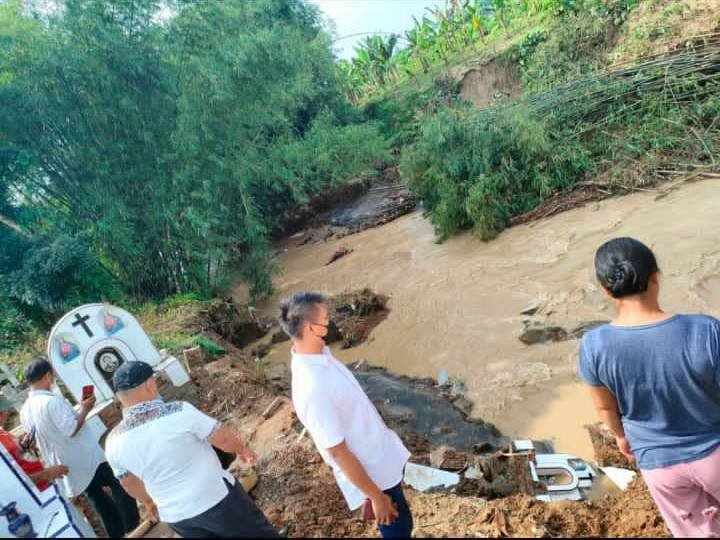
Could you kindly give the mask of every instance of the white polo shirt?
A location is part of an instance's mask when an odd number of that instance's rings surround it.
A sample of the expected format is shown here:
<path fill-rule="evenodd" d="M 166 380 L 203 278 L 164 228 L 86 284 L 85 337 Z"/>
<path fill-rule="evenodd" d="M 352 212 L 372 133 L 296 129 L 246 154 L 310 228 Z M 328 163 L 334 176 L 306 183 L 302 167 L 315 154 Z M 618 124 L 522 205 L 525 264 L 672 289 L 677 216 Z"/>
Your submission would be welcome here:
<path fill-rule="evenodd" d="M 75 436 L 71 437 L 77 426 L 78 414 L 64 398 L 50 391 L 32 390 L 21 410 L 20 421 L 28 434 L 35 430 L 36 441 L 46 467 L 63 464 L 68 466 L 69 473 L 58 481 L 67 496 L 76 496 L 84 492 L 92 480 L 100 464 L 106 461 L 105 456 L 96 438 L 86 424 Z"/>
<path fill-rule="evenodd" d="M 363 466 L 369 476 L 381 490 L 388 490 L 401 482 L 405 465 L 411 455 L 396 434 L 388 428 L 354 376 L 344 365 L 333 357 L 329 349 L 325 347 L 322 354 L 313 355 L 292 353 L 292 398 L 297 415 L 312 437 L 321 456 L 332 468 L 337 482 L 351 510 L 360 507 L 366 498 L 365 494 L 349 481 L 326 450 L 345 441 L 349 449 Z"/>
<path fill-rule="evenodd" d="M 167 403 L 157 400 L 140 403 L 123 411 L 123 420 L 112 430 L 107 439 L 106 448 L 108 460 L 118 479 L 130 472 L 144 482 L 146 490 L 157 506 L 161 521 L 168 523 L 174 523 L 195 517 L 215 506 L 229 494 L 225 481 L 232 485 L 236 483 L 234 477 L 223 469 L 216 454 L 208 440 L 220 426 L 219 422 L 201 412 L 189 403 L 180 401 Z"/>

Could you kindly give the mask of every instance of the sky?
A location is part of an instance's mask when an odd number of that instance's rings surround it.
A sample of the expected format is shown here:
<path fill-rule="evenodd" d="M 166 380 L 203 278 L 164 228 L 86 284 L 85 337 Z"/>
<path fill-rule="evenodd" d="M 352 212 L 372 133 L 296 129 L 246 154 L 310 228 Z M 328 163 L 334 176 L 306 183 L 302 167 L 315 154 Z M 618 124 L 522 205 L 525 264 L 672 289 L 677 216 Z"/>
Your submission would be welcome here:
<path fill-rule="evenodd" d="M 334 35 L 338 38 L 354 34 L 369 32 L 382 32 L 402 34 L 413 27 L 412 15 L 420 18 L 425 12 L 426 7 L 432 8 L 444 5 L 445 0 L 309 0 L 309 2 L 318 6 L 326 17 L 334 22 L 336 31 Z M 340 58 L 349 59 L 354 55 L 354 47 L 365 36 L 358 36 L 345 39 L 340 39 L 333 44 Z"/>

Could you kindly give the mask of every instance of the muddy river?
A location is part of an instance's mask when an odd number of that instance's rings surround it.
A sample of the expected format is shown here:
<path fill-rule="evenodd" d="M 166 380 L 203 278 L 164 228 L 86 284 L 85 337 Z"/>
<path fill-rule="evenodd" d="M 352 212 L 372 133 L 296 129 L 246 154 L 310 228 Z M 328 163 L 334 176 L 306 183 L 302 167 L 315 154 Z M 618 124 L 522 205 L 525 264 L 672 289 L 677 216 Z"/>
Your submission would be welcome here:
<path fill-rule="evenodd" d="M 373 333 L 368 342 L 337 354 L 346 361 L 363 359 L 406 375 L 437 377 L 442 368 L 466 383 L 469 397 L 475 402 L 473 415 L 495 423 L 506 435 L 554 440 L 556 450 L 592 458 L 591 444 L 582 426 L 596 418 L 576 372 L 577 340 L 527 345 L 519 341 L 527 308 L 538 308 L 533 320 L 570 329 L 585 321 L 612 319 L 613 310 L 596 286 L 592 264 L 595 249 L 606 239 L 627 234 L 641 239 L 656 251 L 663 273 L 662 303 L 667 311 L 720 313 L 720 236 L 715 228 L 720 221 L 720 186 L 711 179 L 687 185 L 656 201 L 656 193 L 641 193 L 595 203 L 540 222 L 511 228 L 487 244 L 466 233 L 437 245 L 431 224 L 417 211 L 388 224 L 344 238 L 302 246 L 289 239 L 278 259 L 282 272 L 276 277 L 277 294 L 261 309 L 270 313 L 280 296 L 307 288 L 332 293 L 366 286 L 390 296 L 390 315 Z M 343 245 L 354 252 L 326 267 L 327 260 Z M 287 347 L 280 347 L 273 358 L 286 362 Z"/>

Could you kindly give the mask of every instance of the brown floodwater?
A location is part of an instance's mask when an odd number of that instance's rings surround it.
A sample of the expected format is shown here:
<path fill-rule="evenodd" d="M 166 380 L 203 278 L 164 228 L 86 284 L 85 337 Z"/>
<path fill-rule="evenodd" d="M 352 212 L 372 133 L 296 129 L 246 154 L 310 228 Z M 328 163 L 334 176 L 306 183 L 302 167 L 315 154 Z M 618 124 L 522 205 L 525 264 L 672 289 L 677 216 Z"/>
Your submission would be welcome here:
<path fill-rule="evenodd" d="M 634 236 L 654 248 L 662 269 L 662 303 L 668 311 L 720 313 L 720 244 L 715 226 L 720 222 L 720 187 L 710 179 L 685 186 L 656 201 L 654 193 L 640 193 L 596 203 L 536 223 L 511 228 L 489 243 L 483 242 L 466 232 L 437 245 L 431 224 L 417 211 L 383 226 L 338 240 L 297 247 L 291 238 L 280 247 L 286 249 L 277 259 L 282 271 L 276 278 L 277 294 L 259 309 L 272 314 L 279 298 L 291 292 L 310 289 L 332 294 L 365 286 L 390 296 L 390 314 L 363 345 L 337 353 L 346 362 L 362 359 L 406 375 L 436 377 L 442 368 L 466 383 L 469 397 L 475 401 L 474 415 L 493 422 L 507 435 L 553 440 L 557 451 L 593 458 L 589 439 L 582 426 L 596 418 L 576 371 L 578 340 L 528 346 L 517 340 L 523 329 L 523 309 L 538 305 L 537 320 L 570 329 L 583 321 L 613 318 L 613 309 L 598 290 L 593 271 L 594 250 L 603 242 L 617 236 Z M 340 245 L 355 251 L 329 266 L 324 265 Z M 283 361 L 288 353 L 287 347 L 279 347 L 271 357 Z"/>

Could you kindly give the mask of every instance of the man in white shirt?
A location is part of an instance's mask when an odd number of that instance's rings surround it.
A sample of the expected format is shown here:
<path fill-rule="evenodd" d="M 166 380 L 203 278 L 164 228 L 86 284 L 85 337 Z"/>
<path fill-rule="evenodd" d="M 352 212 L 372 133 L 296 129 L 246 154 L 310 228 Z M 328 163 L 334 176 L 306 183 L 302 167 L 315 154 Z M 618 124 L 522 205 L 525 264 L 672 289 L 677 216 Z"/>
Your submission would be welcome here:
<path fill-rule="evenodd" d="M 236 455 L 248 463 L 255 463 L 256 455 L 244 446 L 230 428 L 204 414 L 187 402 L 164 403 L 159 396 L 152 366 L 138 361 L 124 363 L 114 374 L 113 383 L 118 397 L 123 405 L 123 419 L 109 435 L 106 444 L 108 459 L 120 482 L 127 491 L 182 537 L 213 537 L 236 538 L 277 537 L 277 533 L 232 475 L 224 470 L 212 446 Z"/>
<path fill-rule="evenodd" d="M 352 373 L 340 362 L 334 358 L 324 341 L 330 325 L 327 308 L 323 295 L 305 292 L 296 294 L 280 303 L 280 325 L 293 341 L 292 360 L 292 397 L 297 415 L 312 437 L 321 456 L 332 468 L 338 485 L 352 511 L 364 505 L 363 512 L 367 517 L 374 516 L 383 538 L 406 538 L 411 535 L 413 526 L 412 516 L 402 489 L 404 469 L 410 454 L 396 434 L 388 428 Z"/>
<path fill-rule="evenodd" d="M 51 364 L 43 357 L 29 363 L 25 370 L 25 380 L 30 386 L 30 393 L 21 410 L 20 417 L 23 426 L 27 433 L 34 437 L 46 466 L 50 467 L 63 465 L 67 466 L 67 474 L 59 481 L 67 496 L 76 496 L 84 492 L 99 515 L 110 537 L 122 537 L 139 525 L 139 515 L 136 503 L 123 489 L 114 477 L 103 452 L 92 432 L 85 425 L 85 420 L 95 403 L 94 397 L 81 401 L 79 415 L 64 398 L 50 391 L 55 380 Z M 110 488 L 113 497 L 108 496 L 103 488 Z"/>

